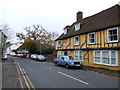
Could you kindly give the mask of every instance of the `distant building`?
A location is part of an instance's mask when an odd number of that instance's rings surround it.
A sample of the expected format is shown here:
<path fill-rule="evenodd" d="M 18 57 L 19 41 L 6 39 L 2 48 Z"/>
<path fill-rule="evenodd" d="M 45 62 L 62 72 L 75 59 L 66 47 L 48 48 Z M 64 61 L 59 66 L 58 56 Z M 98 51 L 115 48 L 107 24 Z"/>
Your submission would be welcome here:
<path fill-rule="evenodd" d="M 3 57 L 4 58 L 6 51 L 6 44 L 7 36 L 4 34 L 3 33 L 1 29 L 0 31 L 0 61 Z"/>
<path fill-rule="evenodd" d="M 24 43 L 18 42 L 16 43 L 9 43 L 12 45 L 9 45 L 8 49 L 7 47 L 7 54 L 8 54 L 12 55 L 14 52 L 15 54 L 15 52 L 17 49 L 18 48 Z"/>

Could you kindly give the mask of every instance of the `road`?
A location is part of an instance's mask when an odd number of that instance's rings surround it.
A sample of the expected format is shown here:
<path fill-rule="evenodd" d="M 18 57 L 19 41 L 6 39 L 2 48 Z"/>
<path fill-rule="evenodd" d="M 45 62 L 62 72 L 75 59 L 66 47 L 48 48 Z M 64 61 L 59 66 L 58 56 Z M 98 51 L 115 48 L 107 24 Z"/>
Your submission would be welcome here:
<path fill-rule="evenodd" d="M 21 58 L 13 57 L 16 62 L 18 62 L 19 66 L 23 69 L 24 69 L 25 73 L 29 78 L 30 82 L 34 87 L 35 88 L 118 88 L 118 79 L 116 79 L 106 75 L 94 73 L 94 72 L 85 71 L 81 69 L 67 69 L 63 67 L 59 66 L 55 66 L 54 63 L 44 62 L 40 62 L 32 60 L 25 58 Z"/>

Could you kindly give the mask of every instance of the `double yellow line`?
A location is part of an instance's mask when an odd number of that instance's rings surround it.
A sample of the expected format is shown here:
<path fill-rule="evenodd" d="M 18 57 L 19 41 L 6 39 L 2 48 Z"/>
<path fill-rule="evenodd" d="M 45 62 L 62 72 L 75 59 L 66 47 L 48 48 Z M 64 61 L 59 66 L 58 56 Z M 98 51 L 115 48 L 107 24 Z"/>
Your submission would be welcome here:
<path fill-rule="evenodd" d="M 18 67 L 21 74 L 22 75 L 26 85 L 29 90 L 32 90 L 30 89 L 35 90 L 35 87 L 34 86 L 27 75 L 24 69 L 22 68 L 21 68 L 20 64 L 16 61 L 15 60 L 17 67 Z"/>

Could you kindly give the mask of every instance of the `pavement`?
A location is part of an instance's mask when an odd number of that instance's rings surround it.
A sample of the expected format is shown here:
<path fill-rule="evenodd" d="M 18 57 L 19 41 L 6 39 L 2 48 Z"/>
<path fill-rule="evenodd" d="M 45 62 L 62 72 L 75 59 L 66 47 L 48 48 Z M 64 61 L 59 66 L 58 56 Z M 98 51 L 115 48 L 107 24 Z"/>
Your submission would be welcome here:
<path fill-rule="evenodd" d="M 7 60 L 3 60 L 2 63 L 2 87 L 3 89 L 14 88 L 21 88 L 20 84 L 19 77 L 16 66 L 12 58 L 13 57 L 8 57 L 8 59 Z"/>
<path fill-rule="evenodd" d="M 0 60 L 0 90 L 2 89 L 2 60 Z"/>

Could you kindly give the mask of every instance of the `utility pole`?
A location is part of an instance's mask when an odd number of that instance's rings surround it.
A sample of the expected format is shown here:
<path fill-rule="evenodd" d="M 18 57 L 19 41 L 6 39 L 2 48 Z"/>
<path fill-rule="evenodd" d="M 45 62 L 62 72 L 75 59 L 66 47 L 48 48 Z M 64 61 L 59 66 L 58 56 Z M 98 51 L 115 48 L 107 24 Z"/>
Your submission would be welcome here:
<path fill-rule="evenodd" d="M 40 56 L 41 54 L 41 39 L 40 41 Z"/>

